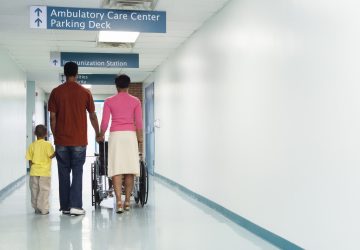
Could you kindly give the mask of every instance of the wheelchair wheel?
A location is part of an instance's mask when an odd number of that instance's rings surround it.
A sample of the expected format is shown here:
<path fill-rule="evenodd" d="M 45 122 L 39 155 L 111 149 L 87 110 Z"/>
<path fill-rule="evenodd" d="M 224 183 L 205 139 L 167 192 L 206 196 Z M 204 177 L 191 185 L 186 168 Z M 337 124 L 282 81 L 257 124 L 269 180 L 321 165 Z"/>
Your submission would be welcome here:
<path fill-rule="evenodd" d="M 134 199 L 136 204 L 138 204 L 140 200 L 140 192 L 139 191 L 135 191 L 137 192 L 137 195 L 134 195 Z"/>
<path fill-rule="evenodd" d="M 98 176 L 97 171 L 97 166 L 98 162 L 96 162 L 92 164 L 91 172 L 92 180 L 92 205 L 96 207 L 95 208 L 99 206 L 101 201 L 99 193 L 99 191 L 97 179 Z"/>
<path fill-rule="evenodd" d="M 132 194 L 134 198 L 136 204 L 138 204 L 140 200 L 140 177 L 135 177 L 134 182 L 134 188 Z"/>
<path fill-rule="evenodd" d="M 146 190 L 144 204 L 147 204 L 148 198 L 149 181 L 148 180 L 148 171 L 146 165 L 143 166 L 145 166 L 146 180 Z"/>
<path fill-rule="evenodd" d="M 147 203 L 148 197 L 148 172 L 144 162 L 142 160 L 140 163 L 140 188 L 139 193 L 140 203 L 142 207 Z"/>

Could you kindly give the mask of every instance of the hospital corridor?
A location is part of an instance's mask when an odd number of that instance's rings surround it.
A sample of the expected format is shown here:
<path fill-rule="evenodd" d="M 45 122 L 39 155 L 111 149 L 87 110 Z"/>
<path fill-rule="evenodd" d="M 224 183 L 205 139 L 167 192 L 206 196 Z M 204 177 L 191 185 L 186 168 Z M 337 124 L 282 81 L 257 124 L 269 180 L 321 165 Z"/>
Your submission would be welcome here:
<path fill-rule="evenodd" d="M 359 228 L 360 212 L 360 1 L 344 0 L 92 0 L 85 1 L 50 0 L 0 1 L 0 250 L 246 250 L 360 250 Z"/>

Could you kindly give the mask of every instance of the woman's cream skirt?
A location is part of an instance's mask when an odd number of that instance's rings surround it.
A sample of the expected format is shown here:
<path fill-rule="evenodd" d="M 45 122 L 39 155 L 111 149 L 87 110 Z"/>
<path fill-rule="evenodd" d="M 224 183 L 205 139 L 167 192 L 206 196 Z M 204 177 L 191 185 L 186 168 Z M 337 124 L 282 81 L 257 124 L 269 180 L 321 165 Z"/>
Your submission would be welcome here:
<path fill-rule="evenodd" d="M 140 174 L 139 156 L 139 152 L 137 138 L 135 131 L 116 131 L 110 133 L 109 139 L 108 156 L 108 176 L 111 177 L 115 175 L 126 174 L 133 174 L 139 176 Z"/>

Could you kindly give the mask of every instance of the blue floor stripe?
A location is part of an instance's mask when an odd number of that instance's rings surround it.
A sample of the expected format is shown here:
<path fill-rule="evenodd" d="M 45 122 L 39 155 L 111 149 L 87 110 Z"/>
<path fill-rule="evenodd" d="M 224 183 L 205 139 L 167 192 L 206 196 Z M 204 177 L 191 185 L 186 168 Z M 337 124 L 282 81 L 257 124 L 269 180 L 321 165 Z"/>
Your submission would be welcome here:
<path fill-rule="evenodd" d="M 22 186 L 26 179 L 26 175 L 23 176 L 11 183 L 7 185 L 7 186 L 0 190 L 0 202 L 10 195 L 11 193 L 21 186 Z"/>
<path fill-rule="evenodd" d="M 172 186 L 177 188 L 188 195 L 211 208 L 215 210 L 234 222 L 239 225 L 251 232 L 281 249 L 288 250 L 302 250 L 304 249 L 287 240 L 259 226 L 255 224 L 241 216 L 210 200 L 169 179 L 157 173 L 153 174 L 158 178 L 164 181 Z"/>

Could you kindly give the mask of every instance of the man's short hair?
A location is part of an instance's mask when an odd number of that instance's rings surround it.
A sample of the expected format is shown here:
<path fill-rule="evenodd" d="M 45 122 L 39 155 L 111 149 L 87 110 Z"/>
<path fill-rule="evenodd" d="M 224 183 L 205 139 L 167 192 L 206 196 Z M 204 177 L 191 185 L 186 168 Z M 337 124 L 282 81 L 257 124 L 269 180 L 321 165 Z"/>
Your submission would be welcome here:
<path fill-rule="evenodd" d="M 35 135 L 38 137 L 45 137 L 47 133 L 47 129 L 46 126 L 42 125 L 37 125 L 35 129 Z"/>
<path fill-rule="evenodd" d="M 129 76 L 125 75 L 126 74 L 122 74 L 118 76 L 115 79 L 115 83 L 117 88 L 128 88 L 131 80 L 130 80 Z"/>
<path fill-rule="evenodd" d="M 76 76 L 78 73 L 78 65 L 76 63 L 72 62 L 67 62 L 64 66 L 64 75 L 67 77 Z"/>

